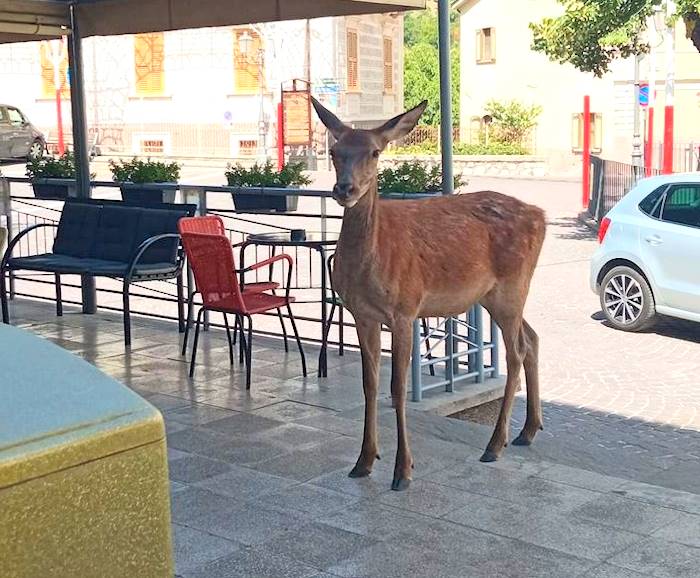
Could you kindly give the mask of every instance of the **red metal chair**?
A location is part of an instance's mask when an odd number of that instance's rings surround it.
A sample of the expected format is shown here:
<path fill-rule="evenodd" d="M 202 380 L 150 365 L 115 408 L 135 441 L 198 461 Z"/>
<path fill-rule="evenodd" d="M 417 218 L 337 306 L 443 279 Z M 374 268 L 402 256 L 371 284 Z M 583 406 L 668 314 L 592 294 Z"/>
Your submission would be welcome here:
<path fill-rule="evenodd" d="M 250 389 L 253 315 L 273 310 L 280 312 L 281 307 L 286 307 L 301 356 L 303 373 L 306 377 L 306 360 L 290 305 L 295 299 L 289 295 L 294 260 L 288 254 L 279 254 L 245 268 L 242 273 L 272 266 L 277 261 L 286 260 L 288 264 L 288 272 L 285 295 L 279 296 L 264 292 L 251 292 L 242 290 L 236 273 L 232 246 L 228 238 L 220 229 L 215 232 L 200 233 L 191 231 L 192 223 L 192 219 L 181 219 L 180 231 L 184 248 L 195 278 L 197 290 L 201 295 L 203 303 L 197 316 L 190 370 L 190 377 L 194 374 L 198 341 L 202 315 L 206 310 L 235 315 L 241 330 L 241 359 L 245 352 L 246 374 L 246 388 Z M 232 341 L 226 320 L 229 351 L 232 358 Z M 248 319 L 247 339 L 244 332 L 244 319 Z M 203 223 L 203 228 L 213 225 L 209 223 Z"/>
<path fill-rule="evenodd" d="M 182 218 L 178 223 L 178 229 L 181 235 L 186 232 L 221 235 L 226 235 L 226 232 L 223 221 L 220 217 L 213 215 L 200 217 Z M 188 310 L 181 355 L 185 356 L 187 347 L 190 329 L 193 321 L 193 316 L 194 298 L 200 291 L 190 291 L 188 298 Z M 266 282 L 258 282 L 246 284 L 243 288 L 244 292 L 251 293 L 262 292 L 270 290 L 274 290 L 279 287 L 279 283 L 273 282 L 270 275 L 270 280 Z M 280 313 L 279 317 L 283 332 L 285 345 L 285 351 L 288 351 L 286 328 L 282 317 Z M 233 364 L 233 356 L 232 345 L 236 343 L 236 339 L 238 328 L 238 324 L 236 324 L 231 346 L 230 351 L 231 364 Z M 224 318 L 227 334 L 230 339 L 230 329 L 227 316 L 224 313 Z M 237 247 L 242 244 L 234 244 L 233 247 Z"/>

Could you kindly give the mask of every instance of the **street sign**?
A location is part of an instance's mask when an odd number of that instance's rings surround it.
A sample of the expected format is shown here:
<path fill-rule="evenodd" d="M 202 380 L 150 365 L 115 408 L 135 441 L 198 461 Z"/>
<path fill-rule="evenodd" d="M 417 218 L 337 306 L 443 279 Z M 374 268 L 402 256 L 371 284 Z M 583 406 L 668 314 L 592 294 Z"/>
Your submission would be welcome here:
<path fill-rule="evenodd" d="M 649 85 L 645 83 L 644 84 L 640 84 L 639 89 L 639 94 L 638 98 L 639 104 L 643 107 L 649 106 Z"/>

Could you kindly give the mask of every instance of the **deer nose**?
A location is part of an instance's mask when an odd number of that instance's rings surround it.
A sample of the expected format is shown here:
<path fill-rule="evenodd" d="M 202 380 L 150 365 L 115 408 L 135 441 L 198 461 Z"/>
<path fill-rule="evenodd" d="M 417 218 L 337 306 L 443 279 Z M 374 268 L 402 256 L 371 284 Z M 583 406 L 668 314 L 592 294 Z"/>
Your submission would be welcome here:
<path fill-rule="evenodd" d="M 352 183 L 348 182 L 338 182 L 334 187 L 333 193 L 337 198 L 342 199 L 346 199 L 351 196 L 355 189 Z"/>

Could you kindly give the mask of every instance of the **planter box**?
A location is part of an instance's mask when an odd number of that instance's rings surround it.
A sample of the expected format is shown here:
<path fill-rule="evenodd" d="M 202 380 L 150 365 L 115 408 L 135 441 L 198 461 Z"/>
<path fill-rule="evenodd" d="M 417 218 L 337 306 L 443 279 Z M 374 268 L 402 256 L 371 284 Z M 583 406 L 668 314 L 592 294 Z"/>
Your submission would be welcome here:
<path fill-rule="evenodd" d="M 298 195 L 275 195 L 253 194 L 232 194 L 235 209 L 241 211 L 260 211 L 291 212 L 296 211 L 298 207 Z"/>
<path fill-rule="evenodd" d="M 46 179 L 38 179 L 32 182 L 35 197 L 38 199 L 63 200 L 77 197 L 77 189 L 75 184 L 70 184 L 54 183 Z"/>
<path fill-rule="evenodd" d="M 146 206 L 164 203 L 174 203 L 177 191 L 173 189 L 159 189 L 152 186 L 143 186 L 140 184 L 122 184 L 120 187 L 123 201 L 128 204 L 140 206 Z"/>

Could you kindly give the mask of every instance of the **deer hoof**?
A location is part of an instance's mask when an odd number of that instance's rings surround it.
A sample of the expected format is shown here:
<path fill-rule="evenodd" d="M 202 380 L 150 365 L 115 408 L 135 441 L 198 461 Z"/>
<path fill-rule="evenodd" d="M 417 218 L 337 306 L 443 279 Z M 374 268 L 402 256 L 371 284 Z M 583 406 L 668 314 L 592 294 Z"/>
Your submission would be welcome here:
<path fill-rule="evenodd" d="M 358 464 L 353 467 L 353 469 L 349 472 L 348 477 L 353 478 L 357 478 L 366 477 L 371 474 L 371 470 L 364 466 Z"/>
<path fill-rule="evenodd" d="M 479 462 L 487 463 L 497 461 L 499 457 L 494 451 L 490 450 L 487 449 L 480 458 Z"/>
<path fill-rule="evenodd" d="M 411 483 L 411 479 L 405 478 L 395 478 L 392 482 L 391 490 L 396 491 L 403 491 L 409 488 Z"/>
<path fill-rule="evenodd" d="M 521 432 L 518 436 L 518 437 L 513 440 L 512 443 L 513 446 L 529 446 L 532 444 L 532 440 L 527 437 L 524 433 L 525 432 Z"/>

